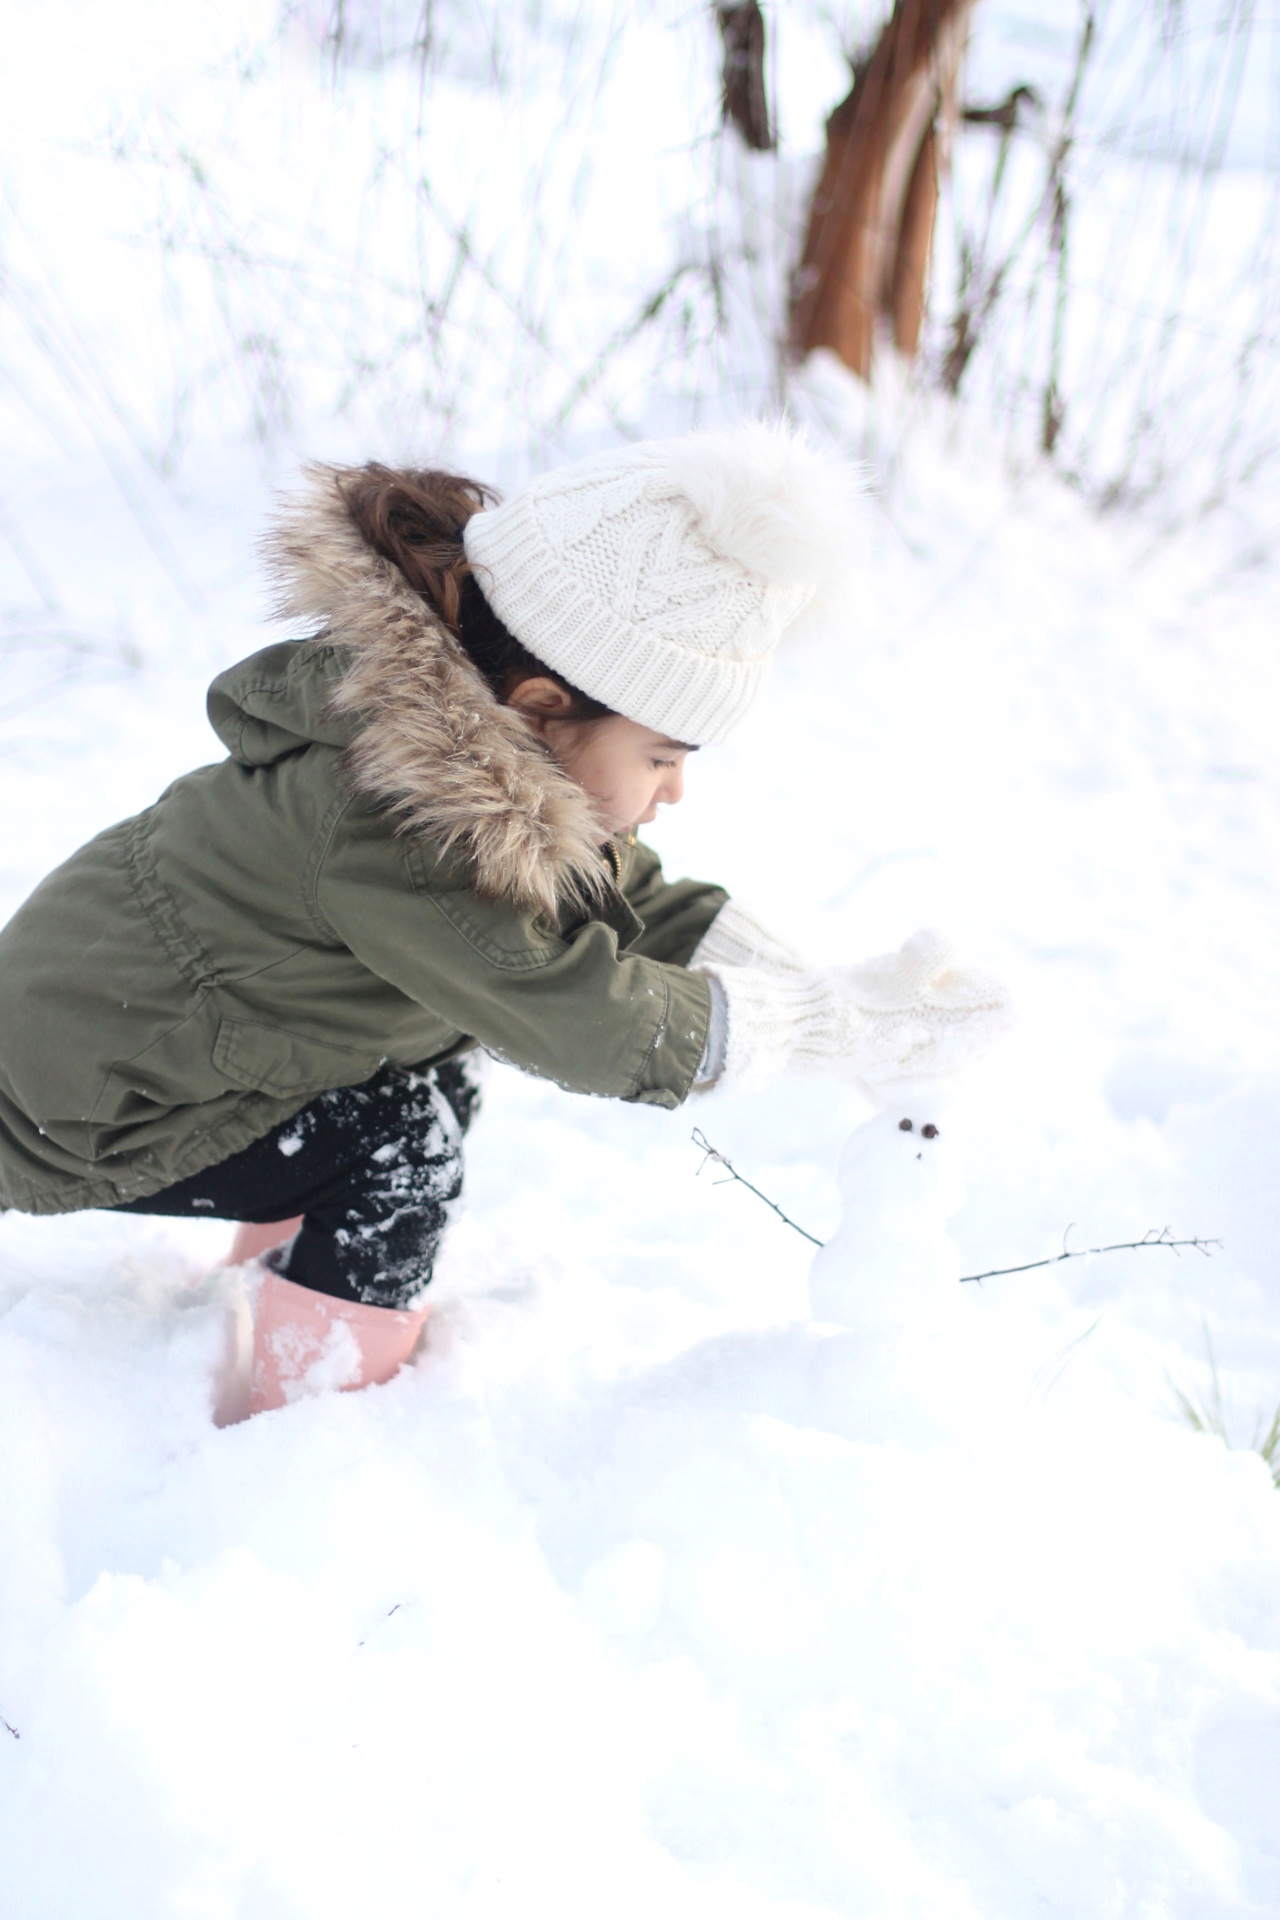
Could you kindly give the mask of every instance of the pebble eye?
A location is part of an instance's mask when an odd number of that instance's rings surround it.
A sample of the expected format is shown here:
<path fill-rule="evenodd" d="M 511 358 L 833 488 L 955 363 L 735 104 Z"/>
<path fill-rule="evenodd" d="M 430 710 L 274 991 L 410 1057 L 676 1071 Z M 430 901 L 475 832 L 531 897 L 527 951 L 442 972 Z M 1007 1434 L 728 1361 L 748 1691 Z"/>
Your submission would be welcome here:
<path fill-rule="evenodd" d="M 921 1129 L 923 1137 L 928 1139 L 932 1139 L 938 1136 L 939 1130 L 936 1125 L 932 1123 L 928 1123 Z"/>
<path fill-rule="evenodd" d="M 913 1121 L 909 1118 L 903 1118 L 899 1123 L 899 1130 L 908 1132 L 913 1130 Z"/>

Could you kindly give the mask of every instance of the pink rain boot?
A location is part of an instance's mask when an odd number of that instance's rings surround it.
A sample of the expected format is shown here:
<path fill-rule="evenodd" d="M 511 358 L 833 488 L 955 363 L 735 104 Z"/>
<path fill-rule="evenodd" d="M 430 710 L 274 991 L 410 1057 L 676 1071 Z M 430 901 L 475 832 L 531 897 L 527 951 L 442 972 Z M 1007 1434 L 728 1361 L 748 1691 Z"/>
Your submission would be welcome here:
<path fill-rule="evenodd" d="M 324 1390 L 348 1391 L 388 1381 L 411 1355 L 426 1321 L 428 1309 L 398 1310 L 349 1302 L 299 1285 L 267 1269 L 260 1287 L 255 1308 L 249 1414 L 277 1409 L 301 1397 Z"/>
<path fill-rule="evenodd" d="M 219 1429 L 239 1423 L 249 1416 L 254 1364 L 254 1319 L 252 1302 L 261 1276 L 260 1257 L 289 1241 L 303 1223 L 301 1217 L 265 1224 L 239 1223 L 224 1261 L 206 1278 L 205 1289 L 219 1288 L 226 1304 L 225 1350 L 213 1378 L 213 1420 Z"/>
<path fill-rule="evenodd" d="M 241 1266 L 291 1239 L 302 1224 L 301 1217 L 288 1220 L 264 1224 L 242 1223 L 238 1224 L 226 1265 Z"/>

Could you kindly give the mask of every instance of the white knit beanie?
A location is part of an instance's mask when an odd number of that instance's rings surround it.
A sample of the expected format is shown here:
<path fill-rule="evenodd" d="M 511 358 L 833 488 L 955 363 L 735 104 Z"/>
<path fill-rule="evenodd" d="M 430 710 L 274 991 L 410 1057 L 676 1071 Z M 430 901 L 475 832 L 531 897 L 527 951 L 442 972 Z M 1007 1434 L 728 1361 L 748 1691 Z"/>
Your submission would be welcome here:
<path fill-rule="evenodd" d="M 517 640 L 533 655 L 587 694 L 636 722 L 695 746 L 724 738 L 755 697 L 775 645 L 801 613 L 848 576 L 862 487 L 853 469 L 820 456 L 787 427 L 758 424 L 636 444 L 554 470 L 495 508 L 475 514 L 465 527 L 464 545 L 487 601 Z"/>

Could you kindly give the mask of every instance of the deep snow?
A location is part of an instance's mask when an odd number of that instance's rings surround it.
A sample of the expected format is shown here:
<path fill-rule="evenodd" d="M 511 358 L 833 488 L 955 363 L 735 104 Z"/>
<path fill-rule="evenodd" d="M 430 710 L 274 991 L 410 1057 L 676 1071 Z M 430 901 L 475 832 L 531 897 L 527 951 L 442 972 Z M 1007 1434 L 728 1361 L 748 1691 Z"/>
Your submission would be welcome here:
<path fill-rule="evenodd" d="M 936 1160 L 834 1079 L 700 1099 L 675 1116 L 590 1102 L 493 1066 L 423 1357 L 384 1390 L 314 1400 L 220 1433 L 209 1418 L 221 1312 L 201 1281 L 228 1241 L 214 1224 L 0 1218 L 0 1716 L 0 1908 L 6 1920 L 275 1920 L 624 1914 L 889 1920 L 1243 1920 L 1280 1911 L 1280 1497 L 1248 1439 L 1280 1402 L 1280 1075 L 1275 516 L 1260 489 L 1163 543 L 1031 472 L 1012 477 L 978 417 L 884 390 L 874 410 L 821 366 L 796 398 L 815 429 L 871 458 L 883 496 L 849 633 L 790 651 L 742 732 L 692 765 L 687 800 L 653 832 L 670 870 L 715 876 L 815 959 L 861 958 L 933 923 L 1015 983 L 1022 1024 L 993 1064 L 936 1114 Z M 478 175 L 474 201 L 486 267 L 507 225 L 535 241 L 540 346 L 471 289 L 425 361 L 389 352 L 412 313 L 348 265 L 399 245 L 395 169 L 363 200 L 358 99 L 286 86 L 279 121 L 249 83 L 264 6 L 148 8 L 131 38 L 112 11 L 68 6 L 61 62 L 36 9 L 5 80 L 9 156 L 33 154 L 4 233 L 7 293 L 60 332 L 65 359 L 18 361 L 5 442 L 3 624 L 35 642 L 2 658 L 0 916 L 72 848 L 214 751 L 201 706 L 208 677 L 264 640 L 252 544 L 284 457 L 240 447 L 237 381 L 269 388 L 271 328 L 297 353 L 295 445 L 321 455 L 395 451 L 431 422 L 477 471 L 518 478 L 581 355 L 666 267 L 655 233 L 688 184 L 689 99 L 714 100 L 713 76 L 645 15 L 600 100 L 557 96 L 555 63 L 436 101 L 445 198 L 488 142 L 493 176 L 549 143 L 545 188 L 586 208 L 549 233 Z M 198 192 L 165 146 L 172 251 L 121 244 L 133 217 L 73 112 L 42 147 L 64 95 L 91 128 L 118 94 L 122 139 L 190 136 L 194 165 L 226 164 Z M 1165 1226 L 1225 1242 L 1212 1261 L 1151 1250 L 959 1287 L 954 1276 Z M 186 192 L 247 247 L 219 333 L 194 292 Z M 724 412 L 746 391 L 694 343 L 629 424 L 669 425 L 693 391 Z M 810 34 L 783 46 L 792 129 L 833 97 L 840 61 Z M 694 1125 L 830 1249 L 810 1275 L 812 1249 L 697 1153 Z M 1234 1449 L 1180 1420 L 1173 1387 L 1208 1397 L 1207 1337 L 1218 1359 Z M 612 370 L 582 436 L 598 440 L 653 377 L 642 349 Z M 192 449 L 168 493 L 137 452 L 161 439 L 171 361 L 190 384 L 167 451 Z M 546 134 L 556 117 L 608 131 L 593 187 Z M 353 416 L 334 419 L 332 385 L 372 341 Z"/>
<path fill-rule="evenodd" d="M 1249 1915 L 1280 1902 L 1275 1777 L 1280 1745 L 1280 1502 L 1261 1459 L 1185 1429 L 1168 1378 L 1205 1393 L 1204 1326 L 1211 1330 L 1241 1440 L 1280 1387 L 1274 1140 L 1280 1097 L 1272 998 L 1277 944 L 1271 577 L 1190 593 L 1191 557 L 1164 549 L 1147 563 L 1048 482 L 1013 487 L 943 416 L 918 419 L 875 541 L 857 647 L 817 642 L 781 661 L 770 698 L 725 749 L 698 757 L 687 800 L 656 835 L 673 869 L 715 873 L 818 956 L 861 954 L 934 920 L 1017 981 L 1022 1028 L 940 1126 L 970 1191 L 951 1227 L 965 1272 L 1032 1256 L 1163 1226 L 1225 1238 L 1220 1258 L 1124 1255 L 959 1289 L 935 1259 L 879 1314 L 854 1282 L 845 1326 L 809 1317 L 809 1249 L 741 1189 L 698 1176 L 693 1123 L 820 1236 L 838 1226 L 837 1155 L 870 1109 L 834 1081 L 797 1082 L 667 1116 L 588 1101 L 493 1067 L 424 1357 L 385 1390 L 313 1401 L 219 1434 L 208 1417 L 219 1322 L 195 1284 L 224 1230 L 94 1216 L 0 1220 L 0 1415 L 5 1499 L 0 1694 L 6 1915 L 476 1914 L 666 1910 L 699 1915 Z M 6 759 L 4 805 L 33 823 L 5 879 L 13 903 L 49 859 L 196 755 L 201 668 L 62 698 L 58 750 Z M 248 519 L 220 533 L 220 560 L 248 575 Z M 931 1211 L 893 1216 L 911 1233 L 941 1227 L 951 1175 Z M 850 397 L 829 374 L 814 382 L 828 417 Z"/>

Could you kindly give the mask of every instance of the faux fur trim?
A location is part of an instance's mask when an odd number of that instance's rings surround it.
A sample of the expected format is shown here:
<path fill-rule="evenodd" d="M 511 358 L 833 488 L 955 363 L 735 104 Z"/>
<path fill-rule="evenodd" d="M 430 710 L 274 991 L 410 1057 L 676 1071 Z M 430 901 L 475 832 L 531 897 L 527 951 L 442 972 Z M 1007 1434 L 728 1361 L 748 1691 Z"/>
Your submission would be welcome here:
<path fill-rule="evenodd" d="M 390 807 L 400 829 L 468 860 L 477 892 L 553 918 L 569 903 L 598 899 L 608 884 L 600 833 L 585 792 L 564 773 L 515 711 L 500 704 L 443 623 L 394 565 L 368 547 L 349 517 L 337 483 L 343 469 L 315 464 L 305 469 L 305 490 L 285 504 L 263 547 L 278 593 L 276 612 L 283 618 L 306 621 L 352 652 L 352 664 L 333 701 L 333 711 L 359 714 L 360 726 L 347 755 L 354 786 Z"/>

